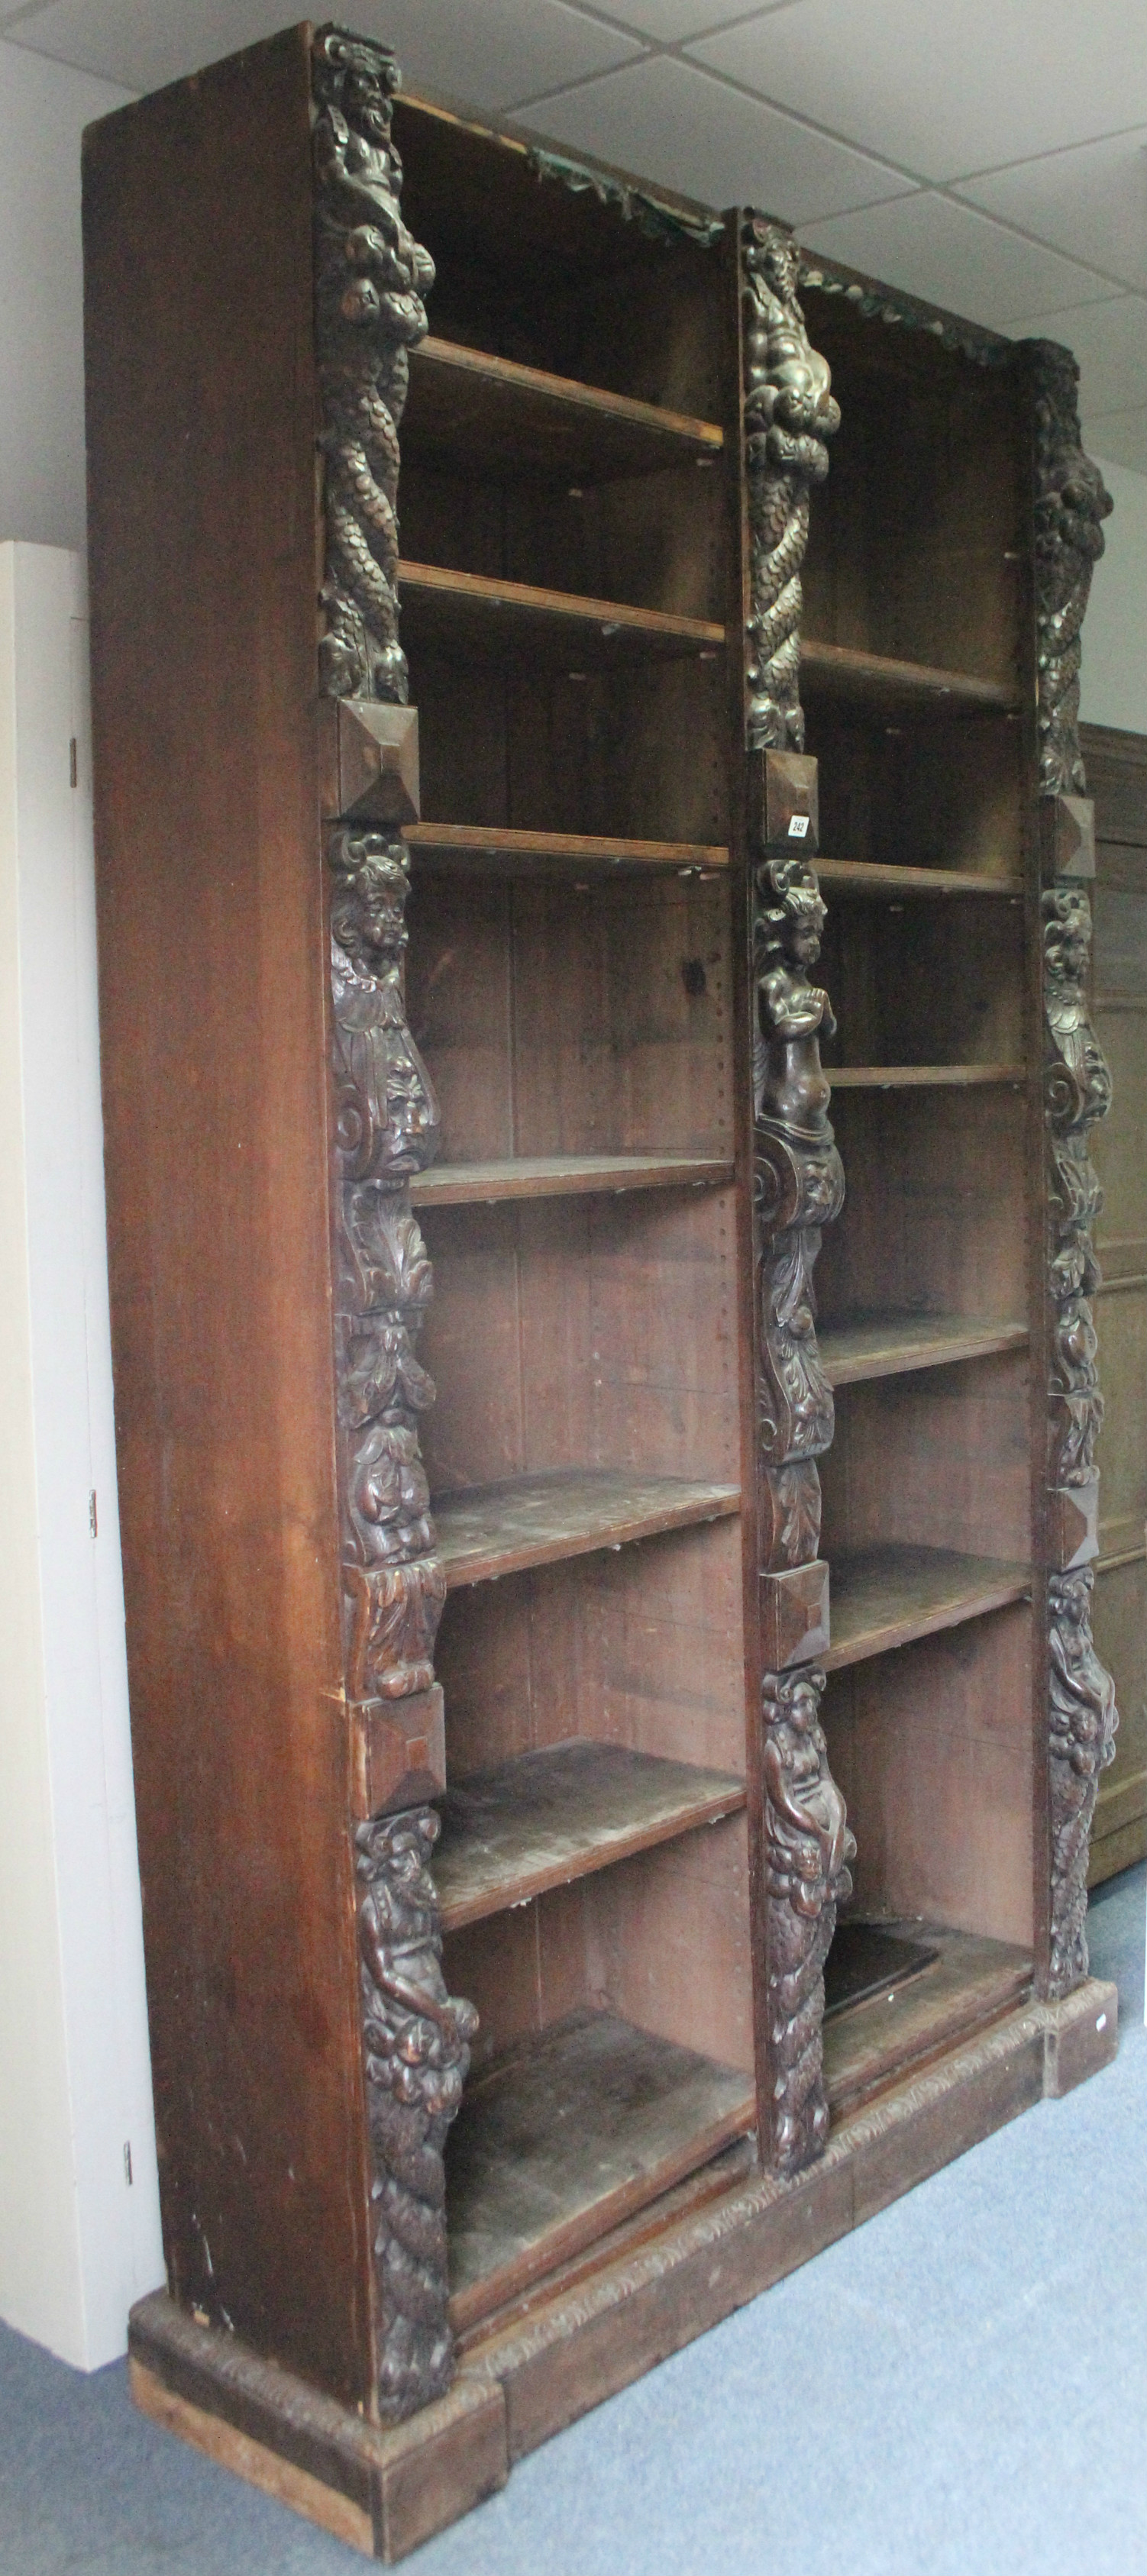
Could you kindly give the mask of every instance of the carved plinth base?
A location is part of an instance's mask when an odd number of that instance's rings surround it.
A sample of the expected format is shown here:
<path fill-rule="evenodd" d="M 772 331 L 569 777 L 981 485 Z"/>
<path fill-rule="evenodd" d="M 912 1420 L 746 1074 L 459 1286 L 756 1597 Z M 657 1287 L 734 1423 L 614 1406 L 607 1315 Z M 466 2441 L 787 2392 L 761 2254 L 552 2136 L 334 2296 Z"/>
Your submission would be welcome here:
<path fill-rule="evenodd" d="M 1061 2005 L 1021 2005 L 839 2123 L 821 2159 L 792 2179 L 740 2172 L 690 2212 L 671 2205 L 657 2227 L 646 2210 L 610 2260 L 563 2294 L 540 2294 L 525 2318 L 496 2327 L 466 2354 L 450 2393 L 395 2430 L 383 2431 L 254 2354 L 238 2337 L 194 2323 L 162 2292 L 140 2302 L 129 2321 L 133 2397 L 154 2420 L 365 2553 L 393 2563 L 503 2484 L 513 2463 L 1043 2097 L 1065 2092 L 1111 2059 L 1118 2039 L 1116 1989 L 1090 1980 Z"/>

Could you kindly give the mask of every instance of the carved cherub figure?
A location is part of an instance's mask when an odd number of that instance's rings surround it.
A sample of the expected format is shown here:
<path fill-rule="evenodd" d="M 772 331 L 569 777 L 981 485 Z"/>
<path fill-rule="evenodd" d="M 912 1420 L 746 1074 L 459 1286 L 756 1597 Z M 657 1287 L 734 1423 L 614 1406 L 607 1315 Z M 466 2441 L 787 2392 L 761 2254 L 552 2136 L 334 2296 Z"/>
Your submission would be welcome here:
<path fill-rule="evenodd" d="M 819 1143 L 832 1136 L 826 1119 L 831 1087 L 820 1066 L 819 1034 L 835 1035 L 836 1023 L 826 991 L 812 984 L 809 971 L 819 959 L 825 911 L 814 874 L 804 861 L 787 860 L 771 862 L 757 871 L 758 894 L 766 899 L 757 921 L 757 968 L 758 1020 L 755 1049 L 755 1112 L 757 1119 Z"/>
<path fill-rule="evenodd" d="M 459 2103 L 469 2060 L 468 2043 L 478 2029 L 478 2013 L 467 2000 L 449 1997 L 441 1972 L 436 1893 L 427 1865 L 440 1828 L 438 1816 L 428 1807 L 396 1818 L 380 1818 L 358 1830 L 356 1868 L 360 1883 L 359 1932 L 368 2077 L 433 2116 L 453 2113 Z"/>
<path fill-rule="evenodd" d="M 766 1720 L 763 1751 L 764 1782 L 768 1801 L 769 1894 L 787 1897 L 795 1912 L 810 1920 L 819 1917 L 827 1903 L 841 1901 L 852 1891 L 848 1861 L 855 1855 L 855 1840 L 847 1826 L 845 1802 L 829 1771 L 825 1741 L 819 1718 L 819 1700 L 825 1684 L 824 1671 L 810 1667 L 764 1677 L 763 1690 Z"/>
<path fill-rule="evenodd" d="M 337 880 L 332 903 L 332 984 L 336 1033 L 336 1074 L 339 1084 L 338 1141 L 348 1179 L 396 1184 L 427 1166 L 435 1152 L 440 1116 L 429 1076 L 404 1020 L 402 965 L 407 939 L 403 910 L 409 885 L 402 844 L 375 833 L 357 835 L 337 834 L 331 853 Z"/>

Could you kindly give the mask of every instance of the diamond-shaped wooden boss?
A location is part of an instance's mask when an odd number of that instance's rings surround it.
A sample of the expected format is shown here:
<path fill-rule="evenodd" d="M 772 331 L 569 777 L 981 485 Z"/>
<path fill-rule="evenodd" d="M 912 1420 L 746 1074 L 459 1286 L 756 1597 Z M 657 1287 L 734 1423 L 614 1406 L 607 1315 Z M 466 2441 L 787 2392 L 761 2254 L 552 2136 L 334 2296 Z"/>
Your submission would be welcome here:
<path fill-rule="evenodd" d="M 325 721 L 329 728 L 330 793 L 332 814 L 341 819 L 401 826 L 418 820 L 420 812 L 418 709 L 362 699 L 324 700 Z"/>

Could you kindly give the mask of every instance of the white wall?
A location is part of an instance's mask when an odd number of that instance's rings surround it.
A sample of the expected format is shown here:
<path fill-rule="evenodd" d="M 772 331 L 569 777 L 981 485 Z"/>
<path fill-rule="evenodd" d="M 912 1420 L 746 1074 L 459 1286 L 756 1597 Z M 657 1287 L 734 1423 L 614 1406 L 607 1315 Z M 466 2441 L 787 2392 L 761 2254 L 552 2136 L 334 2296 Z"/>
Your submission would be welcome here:
<path fill-rule="evenodd" d="M 1085 721 L 1147 733 L 1147 477 L 1112 462 L 1097 458 L 1116 506 L 1105 526 L 1106 550 L 1096 567 L 1084 629 L 1081 712 Z"/>
<path fill-rule="evenodd" d="M 80 549 L 85 544 L 80 139 L 83 127 L 123 103 L 130 93 L 0 41 L 0 448 L 0 536 Z"/>
<path fill-rule="evenodd" d="M 58 549 L 0 544 L 0 2005 L 0 2315 L 66 2359 L 91 2369 L 123 2352 L 128 2307 L 163 2278 L 145 2006 L 114 1454 L 99 1071 L 85 600 L 81 558 Z"/>

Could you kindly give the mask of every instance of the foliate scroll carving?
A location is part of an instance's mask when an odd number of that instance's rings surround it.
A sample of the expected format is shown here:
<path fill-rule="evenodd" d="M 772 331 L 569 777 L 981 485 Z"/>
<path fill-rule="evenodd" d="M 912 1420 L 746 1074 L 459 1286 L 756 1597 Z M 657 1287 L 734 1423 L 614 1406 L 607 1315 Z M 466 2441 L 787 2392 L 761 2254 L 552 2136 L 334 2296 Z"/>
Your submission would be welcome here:
<path fill-rule="evenodd" d="M 1100 1771 L 1114 1759 L 1118 1720 L 1113 1682 L 1095 1652 L 1090 1623 L 1093 1570 L 1089 1567 L 1063 1574 L 1053 1573 L 1049 1581 L 1049 1736 L 1051 1808 L 1051 1930 L 1049 1995 L 1058 2000 L 1089 1974 L 1086 1932 L 1088 1850 Z"/>
<path fill-rule="evenodd" d="M 753 933 L 756 1010 L 754 1054 L 755 1188 L 758 1239 L 757 1422 L 764 1655 L 777 1666 L 763 1682 L 763 1769 L 767 1900 L 765 1934 L 769 2148 L 775 2169 L 792 2174 L 824 2149 L 829 2127 L 822 2077 L 823 1966 L 834 1928 L 836 1902 L 851 1891 L 846 1862 L 855 1847 L 846 1827 L 844 1801 L 832 1781 L 818 1711 L 825 1675 L 808 1657 L 827 1646 L 827 1571 L 818 1558 L 821 1499 L 816 1459 L 832 1443 L 834 1401 L 817 1352 L 813 1274 L 823 1224 L 839 1214 L 845 1181 L 828 1116 L 830 1087 L 820 1063 L 820 1032 L 836 1029 L 828 997 L 810 978 L 819 956 L 825 909 L 814 872 L 803 860 L 776 858 L 756 870 Z"/>
<path fill-rule="evenodd" d="M 803 749 L 804 721 L 799 696 L 801 569 L 807 545 L 811 486 L 823 480 L 830 464 L 826 442 L 841 420 L 827 364 L 810 346 L 798 292 L 800 256 L 791 235 L 759 214 L 749 213 L 742 230 L 741 261 L 745 316 L 745 453 L 749 519 L 751 596 L 747 728 L 750 748 Z"/>
<path fill-rule="evenodd" d="M 400 82 L 397 66 L 387 49 L 328 28 L 317 33 L 313 47 L 316 327 L 327 562 L 320 596 L 326 623 L 320 649 L 321 685 L 328 696 L 407 701 L 407 666 L 398 639 L 398 430 L 408 387 L 408 352 L 428 331 L 423 299 L 434 279 L 433 262 L 404 226 L 400 212 L 401 162 L 391 139 L 392 97 Z"/>
<path fill-rule="evenodd" d="M 1095 1446 L 1104 1413 L 1096 1363 L 1096 1339 L 1090 1301 L 1101 1279 L 1093 1247 L 1093 1228 L 1103 1197 L 1089 1153 L 1090 1128 L 1109 1110 L 1111 1078 L 1088 1018 L 1086 984 L 1092 938 L 1088 894 L 1077 886 L 1058 885 L 1043 895 L 1044 937 L 1045 1095 L 1049 1157 L 1047 1274 L 1053 1321 L 1049 1402 L 1049 1483 L 1053 1489 L 1091 1485 L 1096 1477 Z"/>
<path fill-rule="evenodd" d="M 409 1181 L 433 1159 L 440 1125 L 432 1085 L 406 1022 L 404 980 L 409 865 L 399 830 L 350 823 L 347 814 L 400 817 L 418 809 L 413 733 L 388 735 L 370 709 L 407 699 L 407 669 L 398 638 L 398 430 L 408 386 L 408 352 L 427 332 L 423 301 L 434 267 L 400 219 L 401 166 L 391 138 L 392 98 L 400 79 L 390 52 L 326 27 L 313 38 L 315 317 L 326 543 L 318 672 L 323 693 L 362 708 L 355 731 L 340 708 L 337 771 L 344 820 L 330 833 L 335 1199 L 335 1344 L 346 1692 L 355 1709 L 358 1794 L 387 1803 L 355 1828 L 363 2046 L 370 2147 L 378 2409 L 395 2422 L 444 2393 L 452 2380 L 443 2147 L 461 2095 L 477 2013 L 445 1993 L 436 1893 L 428 1865 L 440 1824 L 422 1798 L 440 1773 L 441 1695 L 434 1684 L 433 1647 L 445 1597 L 418 1429 L 435 1392 L 415 1347 L 432 1288 L 431 1266 L 410 1204 Z"/>
<path fill-rule="evenodd" d="M 368 2121 L 372 2153 L 372 2243 L 377 2290 L 380 2411 L 385 2421 L 399 2421 L 448 2389 L 453 2375 L 453 2348 L 449 2323 L 443 2150 L 448 2129 L 460 2101 L 478 2016 L 468 2002 L 448 1997 L 442 1974 L 436 1894 L 427 1865 L 440 1829 L 435 1810 L 425 1807 L 364 1823 L 356 1831 L 360 1973 Z"/>
<path fill-rule="evenodd" d="M 813 1272 L 823 1225 L 837 1216 L 844 1199 L 844 1176 L 827 1113 L 831 1089 L 820 1063 L 820 1031 L 833 1035 L 836 1025 L 826 993 L 810 982 L 809 969 L 818 962 L 825 911 L 814 871 L 802 860 L 775 860 L 757 869 L 753 940 L 757 1009 L 754 1052 L 755 1188 L 761 1243 L 758 1426 L 762 1460 L 775 1470 L 814 1459 L 831 1445 L 834 1423 L 833 1394 L 821 1367 L 816 1341 Z M 800 1496 L 790 1480 L 788 1505 L 819 1530 L 819 1503 L 811 1504 L 807 1479 Z"/>
<path fill-rule="evenodd" d="M 1103 1197 L 1089 1152 L 1090 1130 L 1110 1107 L 1111 1079 L 1088 1016 L 1086 988 L 1091 944 L 1090 899 L 1080 886 L 1060 882 L 1043 894 L 1045 1058 L 1045 1107 L 1048 1153 L 1046 1270 L 1050 1312 L 1048 1411 L 1048 1484 L 1057 1506 L 1051 1525 L 1056 1537 L 1064 1530 L 1064 1502 L 1074 1501 L 1071 1536 L 1093 1529 L 1097 1513 L 1096 1444 L 1103 1417 L 1091 1300 L 1101 1280 L 1092 1235 Z M 1094 1649 L 1090 1621 L 1093 1570 L 1061 1562 L 1048 1576 L 1048 1729 L 1051 1841 L 1049 1994 L 1061 1998 L 1087 1974 L 1086 1918 L 1088 1849 L 1100 1770 L 1113 1759 L 1117 1723 L 1114 1687 Z M 1078 1551 L 1094 1551 L 1094 1535 Z"/>
<path fill-rule="evenodd" d="M 1094 565 L 1105 549 L 1101 522 L 1114 507 L 1099 470 L 1082 449 L 1078 405 L 1079 369 L 1070 351 L 1050 341 L 1028 343 L 1034 374 L 1035 448 L 1035 562 L 1041 785 L 1043 794 L 1084 794 L 1085 777 L 1078 732 L 1082 627 Z"/>
<path fill-rule="evenodd" d="M 763 1759 L 765 1813 L 771 2161 L 780 2173 L 793 2174 L 822 2152 L 828 2140 L 829 2116 L 822 2071 L 823 1969 L 835 1928 L 837 1905 L 851 1893 L 850 1861 L 857 1846 L 847 1826 L 844 1800 L 831 1777 L 819 1709 L 826 1674 L 814 1666 L 765 1674 L 762 1681 Z"/>
<path fill-rule="evenodd" d="M 340 829 L 331 836 L 330 859 L 335 881 L 331 907 L 337 1162 L 337 1361 L 348 1629 L 348 1672 L 354 1698 L 395 1698 L 430 1686 L 435 1631 L 445 1596 L 444 1574 L 435 1554 L 427 1481 L 419 1450 L 418 1419 L 433 1401 L 434 1385 L 416 1357 L 415 1341 L 432 1288 L 430 1264 L 409 1200 L 408 1180 L 433 1158 L 440 1124 L 432 1086 L 405 1021 L 403 974 L 409 882 L 404 845 L 397 837 Z"/>
<path fill-rule="evenodd" d="M 336 1366 L 348 1697 L 377 1710 L 433 1690 L 433 1647 L 445 1596 L 445 1573 L 437 1554 L 417 1427 L 435 1392 L 414 1348 L 432 1288 L 431 1268 L 409 1200 L 409 1179 L 433 1158 L 440 1123 L 432 1086 L 406 1023 L 403 982 L 408 878 L 404 845 L 395 835 L 339 828 L 330 841 L 336 1218 Z M 385 2420 L 397 2420 L 444 2392 L 452 2378 L 444 2203 L 443 2142 L 458 2104 L 477 2016 L 469 2004 L 449 2000 L 442 1981 L 436 1897 L 428 1863 L 440 1826 L 432 1808 L 407 1803 L 403 1813 L 375 1816 L 356 1830 L 364 2059 L 372 2168 L 372 2243 L 377 2286 L 378 2405 Z M 401 1780 L 390 1803 L 403 1805 Z"/>

